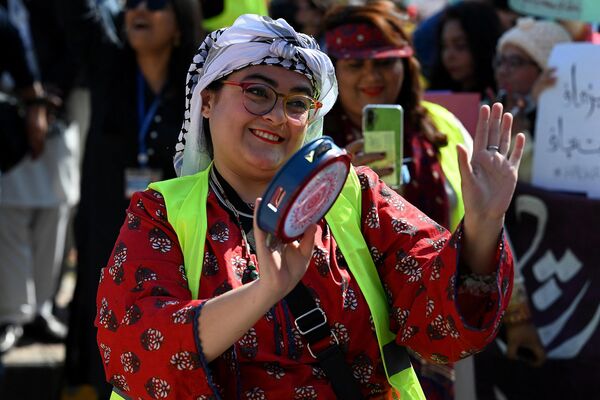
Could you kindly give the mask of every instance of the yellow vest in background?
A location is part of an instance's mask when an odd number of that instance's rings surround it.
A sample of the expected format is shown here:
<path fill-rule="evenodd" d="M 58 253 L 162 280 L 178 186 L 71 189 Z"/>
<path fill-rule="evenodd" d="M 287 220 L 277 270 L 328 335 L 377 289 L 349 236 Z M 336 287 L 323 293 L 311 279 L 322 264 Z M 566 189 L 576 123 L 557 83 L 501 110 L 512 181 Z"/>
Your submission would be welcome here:
<path fill-rule="evenodd" d="M 456 204 L 449 210 L 450 230 L 453 231 L 458 225 L 464 215 L 464 207 L 461 186 L 461 179 L 456 148 L 457 144 L 465 144 L 464 136 L 460 126 L 456 124 L 457 118 L 449 111 L 443 107 L 434 103 L 422 101 L 422 105 L 426 108 L 431 119 L 436 128 L 447 135 L 448 143 L 446 146 L 440 148 L 440 163 L 445 177 L 447 181 L 452 187 L 456 196 Z"/>
<path fill-rule="evenodd" d="M 209 32 L 218 29 L 232 25 L 236 18 L 243 14 L 249 14 L 268 15 L 267 0 L 224 0 L 224 8 L 222 13 L 216 16 L 203 20 L 203 26 L 205 30 Z"/>

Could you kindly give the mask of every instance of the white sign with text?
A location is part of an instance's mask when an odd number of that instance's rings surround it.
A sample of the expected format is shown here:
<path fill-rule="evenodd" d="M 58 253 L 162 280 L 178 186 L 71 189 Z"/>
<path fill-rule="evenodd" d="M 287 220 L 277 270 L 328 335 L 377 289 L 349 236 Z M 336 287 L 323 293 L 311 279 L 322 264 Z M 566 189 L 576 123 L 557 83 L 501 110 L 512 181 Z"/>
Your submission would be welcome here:
<path fill-rule="evenodd" d="M 547 189 L 569 191 L 586 193 L 590 198 L 600 198 L 600 46 L 586 43 L 557 44 L 550 57 L 549 66 L 556 68 L 557 83 L 554 87 L 544 91 L 540 97 L 536 122 L 533 167 L 533 184 Z"/>

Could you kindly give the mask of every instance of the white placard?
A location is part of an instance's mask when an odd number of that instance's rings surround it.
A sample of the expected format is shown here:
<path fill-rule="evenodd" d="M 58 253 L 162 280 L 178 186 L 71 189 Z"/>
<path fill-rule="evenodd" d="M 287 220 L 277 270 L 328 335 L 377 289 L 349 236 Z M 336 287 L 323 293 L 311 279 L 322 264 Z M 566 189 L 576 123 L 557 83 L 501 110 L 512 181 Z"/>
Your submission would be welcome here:
<path fill-rule="evenodd" d="M 589 197 L 600 198 L 600 46 L 586 43 L 557 44 L 550 57 L 549 65 L 557 68 L 557 83 L 554 87 L 543 92 L 540 97 L 536 122 L 532 181 L 535 185 L 549 189 L 588 193 Z"/>

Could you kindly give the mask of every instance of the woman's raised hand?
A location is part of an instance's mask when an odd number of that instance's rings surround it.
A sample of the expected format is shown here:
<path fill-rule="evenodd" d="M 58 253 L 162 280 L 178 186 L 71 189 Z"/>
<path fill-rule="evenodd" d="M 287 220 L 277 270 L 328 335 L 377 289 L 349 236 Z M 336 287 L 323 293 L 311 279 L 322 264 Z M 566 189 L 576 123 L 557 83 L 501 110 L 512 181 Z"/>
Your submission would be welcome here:
<path fill-rule="evenodd" d="M 460 255 L 473 272 L 479 274 L 491 274 L 495 267 L 494 259 L 498 246 L 499 237 L 504 221 L 504 215 L 510 204 L 516 185 L 519 165 L 525 142 L 525 137 L 522 132 L 516 136 L 514 150 L 509 154 L 511 137 L 512 117 L 511 113 L 503 113 L 503 104 L 495 103 L 491 109 L 486 105 L 481 107 L 474 141 L 473 152 L 471 156 L 463 145 L 457 145 L 458 157 L 465 214 L 464 219 L 464 240 Z"/>
<path fill-rule="evenodd" d="M 475 136 L 472 155 L 462 146 L 458 146 L 458 154 L 462 183 L 462 188 L 465 211 L 465 215 L 482 222 L 495 220 L 502 221 L 505 213 L 511 201 L 517 181 L 518 169 L 525 142 L 525 137 L 521 132 L 516 136 L 514 149 L 510 152 L 512 117 L 511 113 L 503 113 L 503 107 L 501 103 L 494 103 L 490 111 L 490 106 L 485 105 L 481 107 Z"/>
<path fill-rule="evenodd" d="M 287 243 L 279 243 L 274 249 L 267 245 L 267 234 L 258 227 L 256 215 L 261 199 L 257 199 L 255 206 L 254 227 L 254 232 L 256 243 L 256 248 L 260 278 L 261 282 L 274 297 L 274 302 L 278 301 L 293 289 L 305 274 L 311 259 L 315 241 L 316 230 L 316 225 L 311 225 L 304 233 L 300 240 Z"/>

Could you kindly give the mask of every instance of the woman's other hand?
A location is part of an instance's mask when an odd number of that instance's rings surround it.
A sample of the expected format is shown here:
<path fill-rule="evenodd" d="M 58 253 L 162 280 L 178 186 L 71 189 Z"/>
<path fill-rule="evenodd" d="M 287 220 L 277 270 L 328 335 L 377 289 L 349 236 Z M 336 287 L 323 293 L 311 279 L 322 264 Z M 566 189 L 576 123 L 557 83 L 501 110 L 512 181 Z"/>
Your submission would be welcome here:
<path fill-rule="evenodd" d="M 254 227 L 253 227 L 256 243 L 256 250 L 259 267 L 260 281 L 275 298 L 273 298 L 274 303 L 278 301 L 292 290 L 305 274 L 311 259 L 315 241 L 315 237 L 317 228 L 314 224 L 308 227 L 300 239 L 289 243 L 280 243 L 274 246 L 267 245 L 267 234 L 258 227 L 256 214 L 260 204 L 261 199 L 257 199 L 255 206 Z"/>
<path fill-rule="evenodd" d="M 345 149 L 351 155 L 352 164 L 356 166 L 364 165 L 371 166 L 369 165 L 376 161 L 383 160 L 386 156 L 386 154 L 381 152 L 373 153 L 364 153 L 364 139 L 360 138 L 348 144 Z M 393 167 L 390 165 L 389 167 L 379 168 L 373 168 L 373 170 L 377 175 L 381 177 L 389 175 L 393 172 Z"/>

